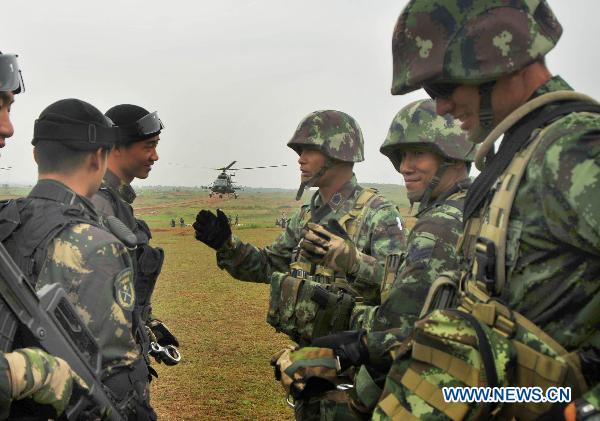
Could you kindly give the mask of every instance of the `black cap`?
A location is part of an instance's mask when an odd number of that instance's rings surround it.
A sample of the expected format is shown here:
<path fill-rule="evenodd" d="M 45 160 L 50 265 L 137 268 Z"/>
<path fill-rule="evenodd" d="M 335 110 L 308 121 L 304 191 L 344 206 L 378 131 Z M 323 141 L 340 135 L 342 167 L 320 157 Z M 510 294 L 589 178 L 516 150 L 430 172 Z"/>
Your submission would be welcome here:
<path fill-rule="evenodd" d="M 118 140 L 118 130 L 109 118 L 105 117 L 99 110 L 87 102 L 77 99 L 62 99 L 45 108 L 35 122 L 32 144 L 35 145 L 41 140 L 61 142 L 70 148 L 78 150 L 92 150 L 102 147 L 113 146 Z"/>
<path fill-rule="evenodd" d="M 120 138 L 119 143 L 124 144 L 140 141 L 150 138 L 159 134 L 164 127 L 161 120 L 158 116 L 157 112 L 150 112 L 144 108 L 133 104 L 120 104 L 109 109 L 105 114 L 109 118 L 113 121 L 115 125 L 119 127 L 120 131 Z"/>

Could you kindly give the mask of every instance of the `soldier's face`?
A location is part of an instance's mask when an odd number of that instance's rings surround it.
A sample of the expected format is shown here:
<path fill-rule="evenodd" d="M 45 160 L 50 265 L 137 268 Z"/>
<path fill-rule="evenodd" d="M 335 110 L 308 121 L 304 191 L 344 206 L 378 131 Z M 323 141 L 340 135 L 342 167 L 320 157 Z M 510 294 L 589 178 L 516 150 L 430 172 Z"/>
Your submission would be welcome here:
<path fill-rule="evenodd" d="M 442 161 L 441 157 L 425 149 L 417 148 L 408 148 L 403 151 L 398 170 L 403 176 L 408 194 L 411 200 L 418 201 L 425 190 L 436 173 Z"/>
<path fill-rule="evenodd" d="M 442 116 L 446 114 L 450 114 L 456 119 L 461 121 L 461 128 L 471 134 L 479 125 L 479 107 L 480 99 L 478 86 L 470 85 L 459 85 L 448 98 L 436 98 L 436 111 L 438 115 Z"/>
<path fill-rule="evenodd" d="M 114 152 L 117 163 L 121 171 L 130 181 L 136 178 L 144 179 L 148 177 L 153 165 L 159 158 L 157 151 L 157 146 L 160 139 L 158 135 L 143 141 L 136 142 L 128 146 L 116 148 Z"/>
<path fill-rule="evenodd" d="M 4 147 L 6 143 L 6 139 L 11 137 L 14 133 L 14 129 L 10 117 L 10 113 L 11 107 L 14 101 L 14 97 L 13 93 L 9 92 L 1 92 L 0 95 L 0 148 Z"/>
<path fill-rule="evenodd" d="M 298 160 L 300 166 L 301 178 L 301 182 L 307 181 L 311 178 L 325 165 L 326 159 L 325 155 L 317 149 L 303 148 Z"/>

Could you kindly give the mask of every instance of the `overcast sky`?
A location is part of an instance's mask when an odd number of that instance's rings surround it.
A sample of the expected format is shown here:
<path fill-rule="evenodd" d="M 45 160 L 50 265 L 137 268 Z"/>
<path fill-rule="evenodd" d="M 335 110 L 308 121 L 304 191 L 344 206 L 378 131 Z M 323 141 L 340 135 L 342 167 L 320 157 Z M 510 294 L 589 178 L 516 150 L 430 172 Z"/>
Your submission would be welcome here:
<path fill-rule="evenodd" d="M 14 168 L 2 173 L 4 182 L 34 183 L 36 172 L 30 143 L 34 120 L 47 105 L 59 99 L 73 97 L 86 100 L 103 111 L 119 103 L 133 103 L 158 112 L 166 126 L 161 136 L 159 159 L 148 179 L 134 184 L 195 186 L 209 184 L 218 173 L 205 169 L 225 165 L 236 159 L 239 166 L 287 163 L 289 167 L 239 172 L 236 179 L 245 186 L 295 188 L 298 182 L 297 155 L 285 146 L 301 119 L 313 110 L 334 108 L 354 116 L 364 132 L 366 161 L 355 166 L 359 181 L 397 183 L 401 178 L 378 151 L 394 115 L 402 106 L 425 95 L 422 91 L 401 97 L 391 96 L 391 35 L 397 17 L 406 2 L 389 0 L 213 0 L 209 1 L 107 0 L 96 2 L 76 0 L 31 1 L 21 0 L 2 4 L 4 26 L 0 51 L 19 54 L 27 91 L 18 97 L 12 112 L 15 134 L 2 151 L 1 165 Z M 589 0 L 549 0 L 565 30 L 562 39 L 547 58 L 549 70 L 566 78 L 575 89 L 600 99 L 600 86 L 596 75 L 600 66 L 596 44 L 600 36 L 599 16 L 600 2 Z"/>

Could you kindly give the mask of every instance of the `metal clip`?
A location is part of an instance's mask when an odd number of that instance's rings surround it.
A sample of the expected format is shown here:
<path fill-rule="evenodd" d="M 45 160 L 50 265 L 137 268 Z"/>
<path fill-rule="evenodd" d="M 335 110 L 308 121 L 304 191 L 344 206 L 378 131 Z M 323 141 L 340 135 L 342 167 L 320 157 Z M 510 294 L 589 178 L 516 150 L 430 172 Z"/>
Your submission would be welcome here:
<path fill-rule="evenodd" d="M 164 363 L 169 366 L 177 365 L 181 359 L 181 355 L 177 348 L 172 345 L 168 345 L 164 347 L 156 342 L 151 342 L 149 354 L 151 355 L 159 361 Z"/>

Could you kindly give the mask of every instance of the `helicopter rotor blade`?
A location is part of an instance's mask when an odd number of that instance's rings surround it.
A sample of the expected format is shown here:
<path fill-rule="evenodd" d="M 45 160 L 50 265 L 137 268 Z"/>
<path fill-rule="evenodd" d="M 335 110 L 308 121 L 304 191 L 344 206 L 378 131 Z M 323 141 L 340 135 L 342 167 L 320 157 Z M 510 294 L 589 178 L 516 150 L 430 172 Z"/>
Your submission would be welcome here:
<path fill-rule="evenodd" d="M 285 167 L 288 165 L 286 164 L 282 164 L 278 165 L 273 165 L 263 166 L 249 167 L 231 168 L 229 169 L 233 171 L 240 170 L 244 170 L 261 169 L 272 168 Z"/>

